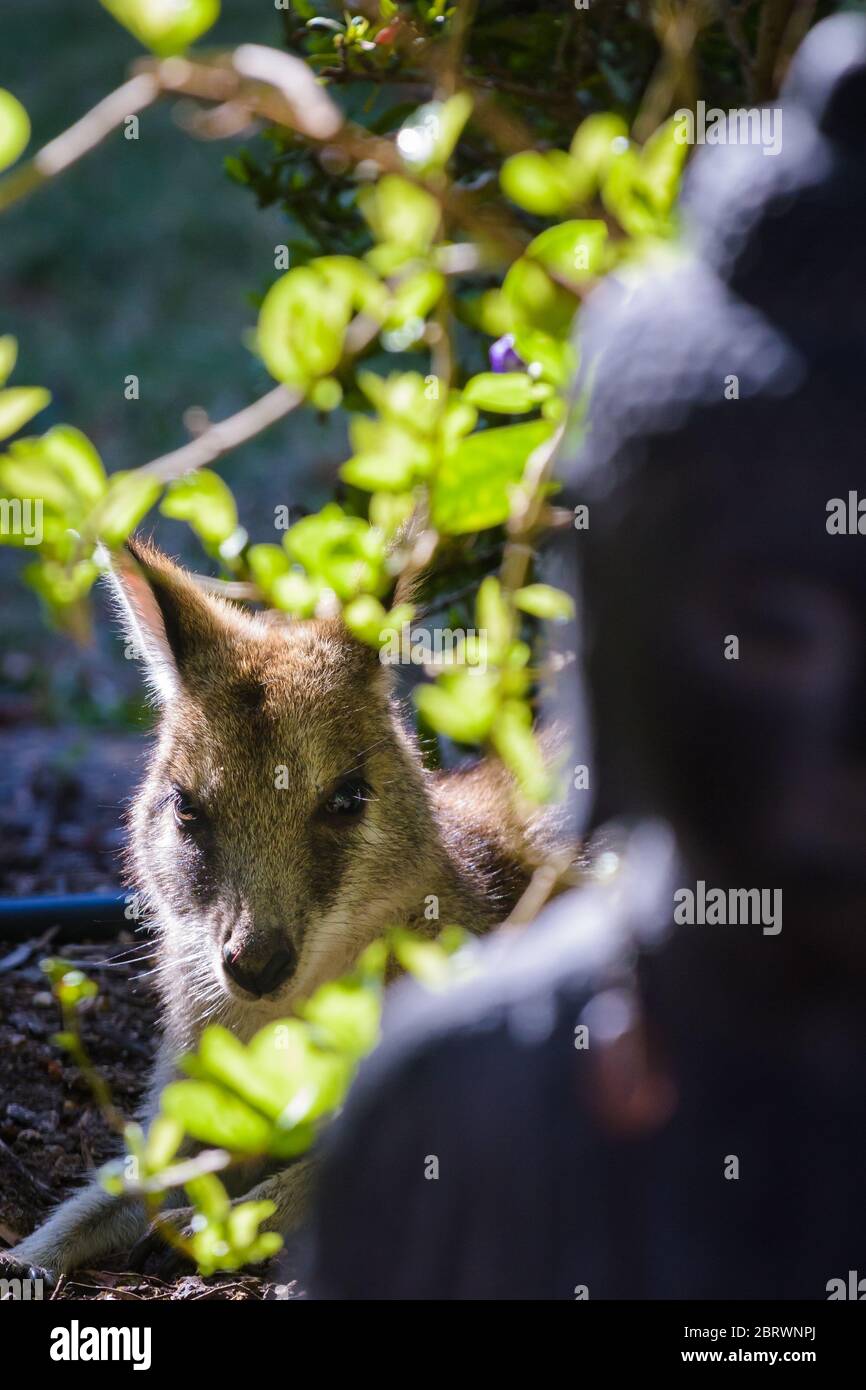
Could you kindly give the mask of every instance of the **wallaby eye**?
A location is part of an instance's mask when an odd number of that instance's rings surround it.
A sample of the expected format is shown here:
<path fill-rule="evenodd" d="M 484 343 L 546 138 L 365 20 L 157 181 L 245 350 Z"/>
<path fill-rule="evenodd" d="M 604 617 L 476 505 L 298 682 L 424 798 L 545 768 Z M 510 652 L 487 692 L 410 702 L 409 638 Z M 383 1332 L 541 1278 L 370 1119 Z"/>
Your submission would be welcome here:
<path fill-rule="evenodd" d="M 339 785 L 322 805 L 321 812 L 326 818 L 350 818 L 359 816 L 363 812 L 370 788 L 361 778 L 349 778 Z"/>
<path fill-rule="evenodd" d="M 174 788 L 171 800 L 172 809 L 176 823 L 182 828 L 190 828 L 200 823 L 203 819 L 203 814 L 200 807 L 190 793 L 178 788 Z"/>

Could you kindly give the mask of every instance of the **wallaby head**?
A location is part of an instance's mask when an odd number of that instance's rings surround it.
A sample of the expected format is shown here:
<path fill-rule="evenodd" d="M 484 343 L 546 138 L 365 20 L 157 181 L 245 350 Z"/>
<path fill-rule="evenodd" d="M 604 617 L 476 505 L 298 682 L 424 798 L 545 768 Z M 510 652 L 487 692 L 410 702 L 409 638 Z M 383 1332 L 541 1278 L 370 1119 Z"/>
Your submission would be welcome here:
<path fill-rule="evenodd" d="M 272 621 L 202 591 L 191 577 L 150 544 L 133 541 L 114 567 L 113 580 L 129 637 L 145 664 L 161 713 L 157 741 L 130 816 L 130 876 L 162 936 L 160 971 L 169 1031 L 184 1043 L 208 1019 L 217 1019 L 247 1036 L 324 980 L 338 974 L 389 924 L 423 914 L 424 894 L 438 891 L 443 856 L 422 768 L 376 652 L 353 639 L 339 620 Z"/>

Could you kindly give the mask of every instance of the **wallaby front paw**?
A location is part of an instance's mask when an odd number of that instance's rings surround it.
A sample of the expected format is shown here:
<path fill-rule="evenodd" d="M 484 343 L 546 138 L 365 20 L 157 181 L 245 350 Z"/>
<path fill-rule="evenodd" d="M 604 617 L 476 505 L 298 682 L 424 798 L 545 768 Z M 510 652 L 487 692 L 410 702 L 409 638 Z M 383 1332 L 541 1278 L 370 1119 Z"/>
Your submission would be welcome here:
<path fill-rule="evenodd" d="M 18 1246 L 10 1250 L 0 1251 L 0 1299 L 16 1299 L 21 1295 L 17 1289 L 5 1287 L 5 1281 L 29 1281 L 32 1285 L 42 1281 L 44 1288 L 49 1289 L 53 1288 L 57 1281 L 57 1273 L 27 1259 L 18 1257 Z M 29 1292 L 32 1299 L 33 1290 Z"/>
<path fill-rule="evenodd" d="M 190 1239 L 193 1233 L 192 1224 L 193 1211 L 190 1207 L 169 1211 L 157 1218 L 130 1251 L 129 1269 L 167 1280 L 195 1270 L 194 1262 L 184 1252 L 171 1242 L 172 1234 L 179 1239 Z"/>

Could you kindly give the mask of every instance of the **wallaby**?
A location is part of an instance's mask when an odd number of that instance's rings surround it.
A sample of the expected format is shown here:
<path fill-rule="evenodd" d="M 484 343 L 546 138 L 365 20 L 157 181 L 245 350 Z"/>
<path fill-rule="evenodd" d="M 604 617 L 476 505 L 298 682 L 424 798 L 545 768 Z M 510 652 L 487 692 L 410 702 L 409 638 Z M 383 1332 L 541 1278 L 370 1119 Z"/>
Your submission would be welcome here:
<path fill-rule="evenodd" d="M 160 716 L 156 742 L 129 818 L 128 876 L 156 933 L 163 1036 L 142 1118 L 148 1124 L 181 1053 L 194 1046 L 206 1023 L 217 1020 L 245 1041 L 267 1022 L 290 1014 L 293 1003 L 350 967 L 367 944 L 396 924 L 430 936 L 452 921 L 478 934 L 502 921 L 516 902 L 555 830 L 556 818 L 540 814 L 524 825 L 515 814 L 508 775 L 495 761 L 448 773 L 426 772 L 414 737 L 405 726 L 389 669 L 374 650 L 353 638 L 339 619 L 294 621 L 248 611 L 206 591 L 151 543 L 133 539 L 110 573 L 127 639 L 143 661 Z M 145 1234 L 144 1208 L 138 1200 L 113 1198 L 94 1180 L 4 1258 L 57 1274 L 129 1248 Z M 270 1175 L 244 1173 L 245 1190 L 231 1195 L 273 1200 L 277 1210 L 266 1227 L 286 1234 L 300 1221 L 311 1181 L 307 1159 Z M 438 920 L 429 920 L 432 899 L 438 900 Z"/>

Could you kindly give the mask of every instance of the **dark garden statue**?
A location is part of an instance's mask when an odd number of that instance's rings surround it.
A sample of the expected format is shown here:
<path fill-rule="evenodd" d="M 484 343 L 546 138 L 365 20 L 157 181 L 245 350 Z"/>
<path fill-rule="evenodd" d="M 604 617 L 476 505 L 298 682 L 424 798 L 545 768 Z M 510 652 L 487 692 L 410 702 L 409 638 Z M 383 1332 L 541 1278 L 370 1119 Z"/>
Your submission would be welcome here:
<path fill-rule="evenodd" d="M 861 1184 L 866 1117 L 866 543 L 862 530 L 866 267 L 866 21 L 849 14 L 821 23 L 799 51 L 782 97 L 782 146 L 771 160 L 756 146 L 731 143 L 699 153 L 688 184 L 684 261 L 629 284 L 611 278 L 584 314 L 579 425 L 560 463 L 567 501 L 589 517 L 551 559 L 580 592 L 580 686 L 567 668 L 553 703 L 579 733 L 575 759 L 590 770 L 572 792 L 574 815 L 602 849 L 603 877 L 557 901 L 522 938 L 490 942 L 482 979 L 430 1003 L 409 987 L 335 1134 L 319 1197 L 313 1287 L 322 1296 L 605 1298 L 840 1298 L 866 1252 L 866 1213 Z M 438 1157 L 436 1181 L 424 1177 L 430 1155 Z"/>

